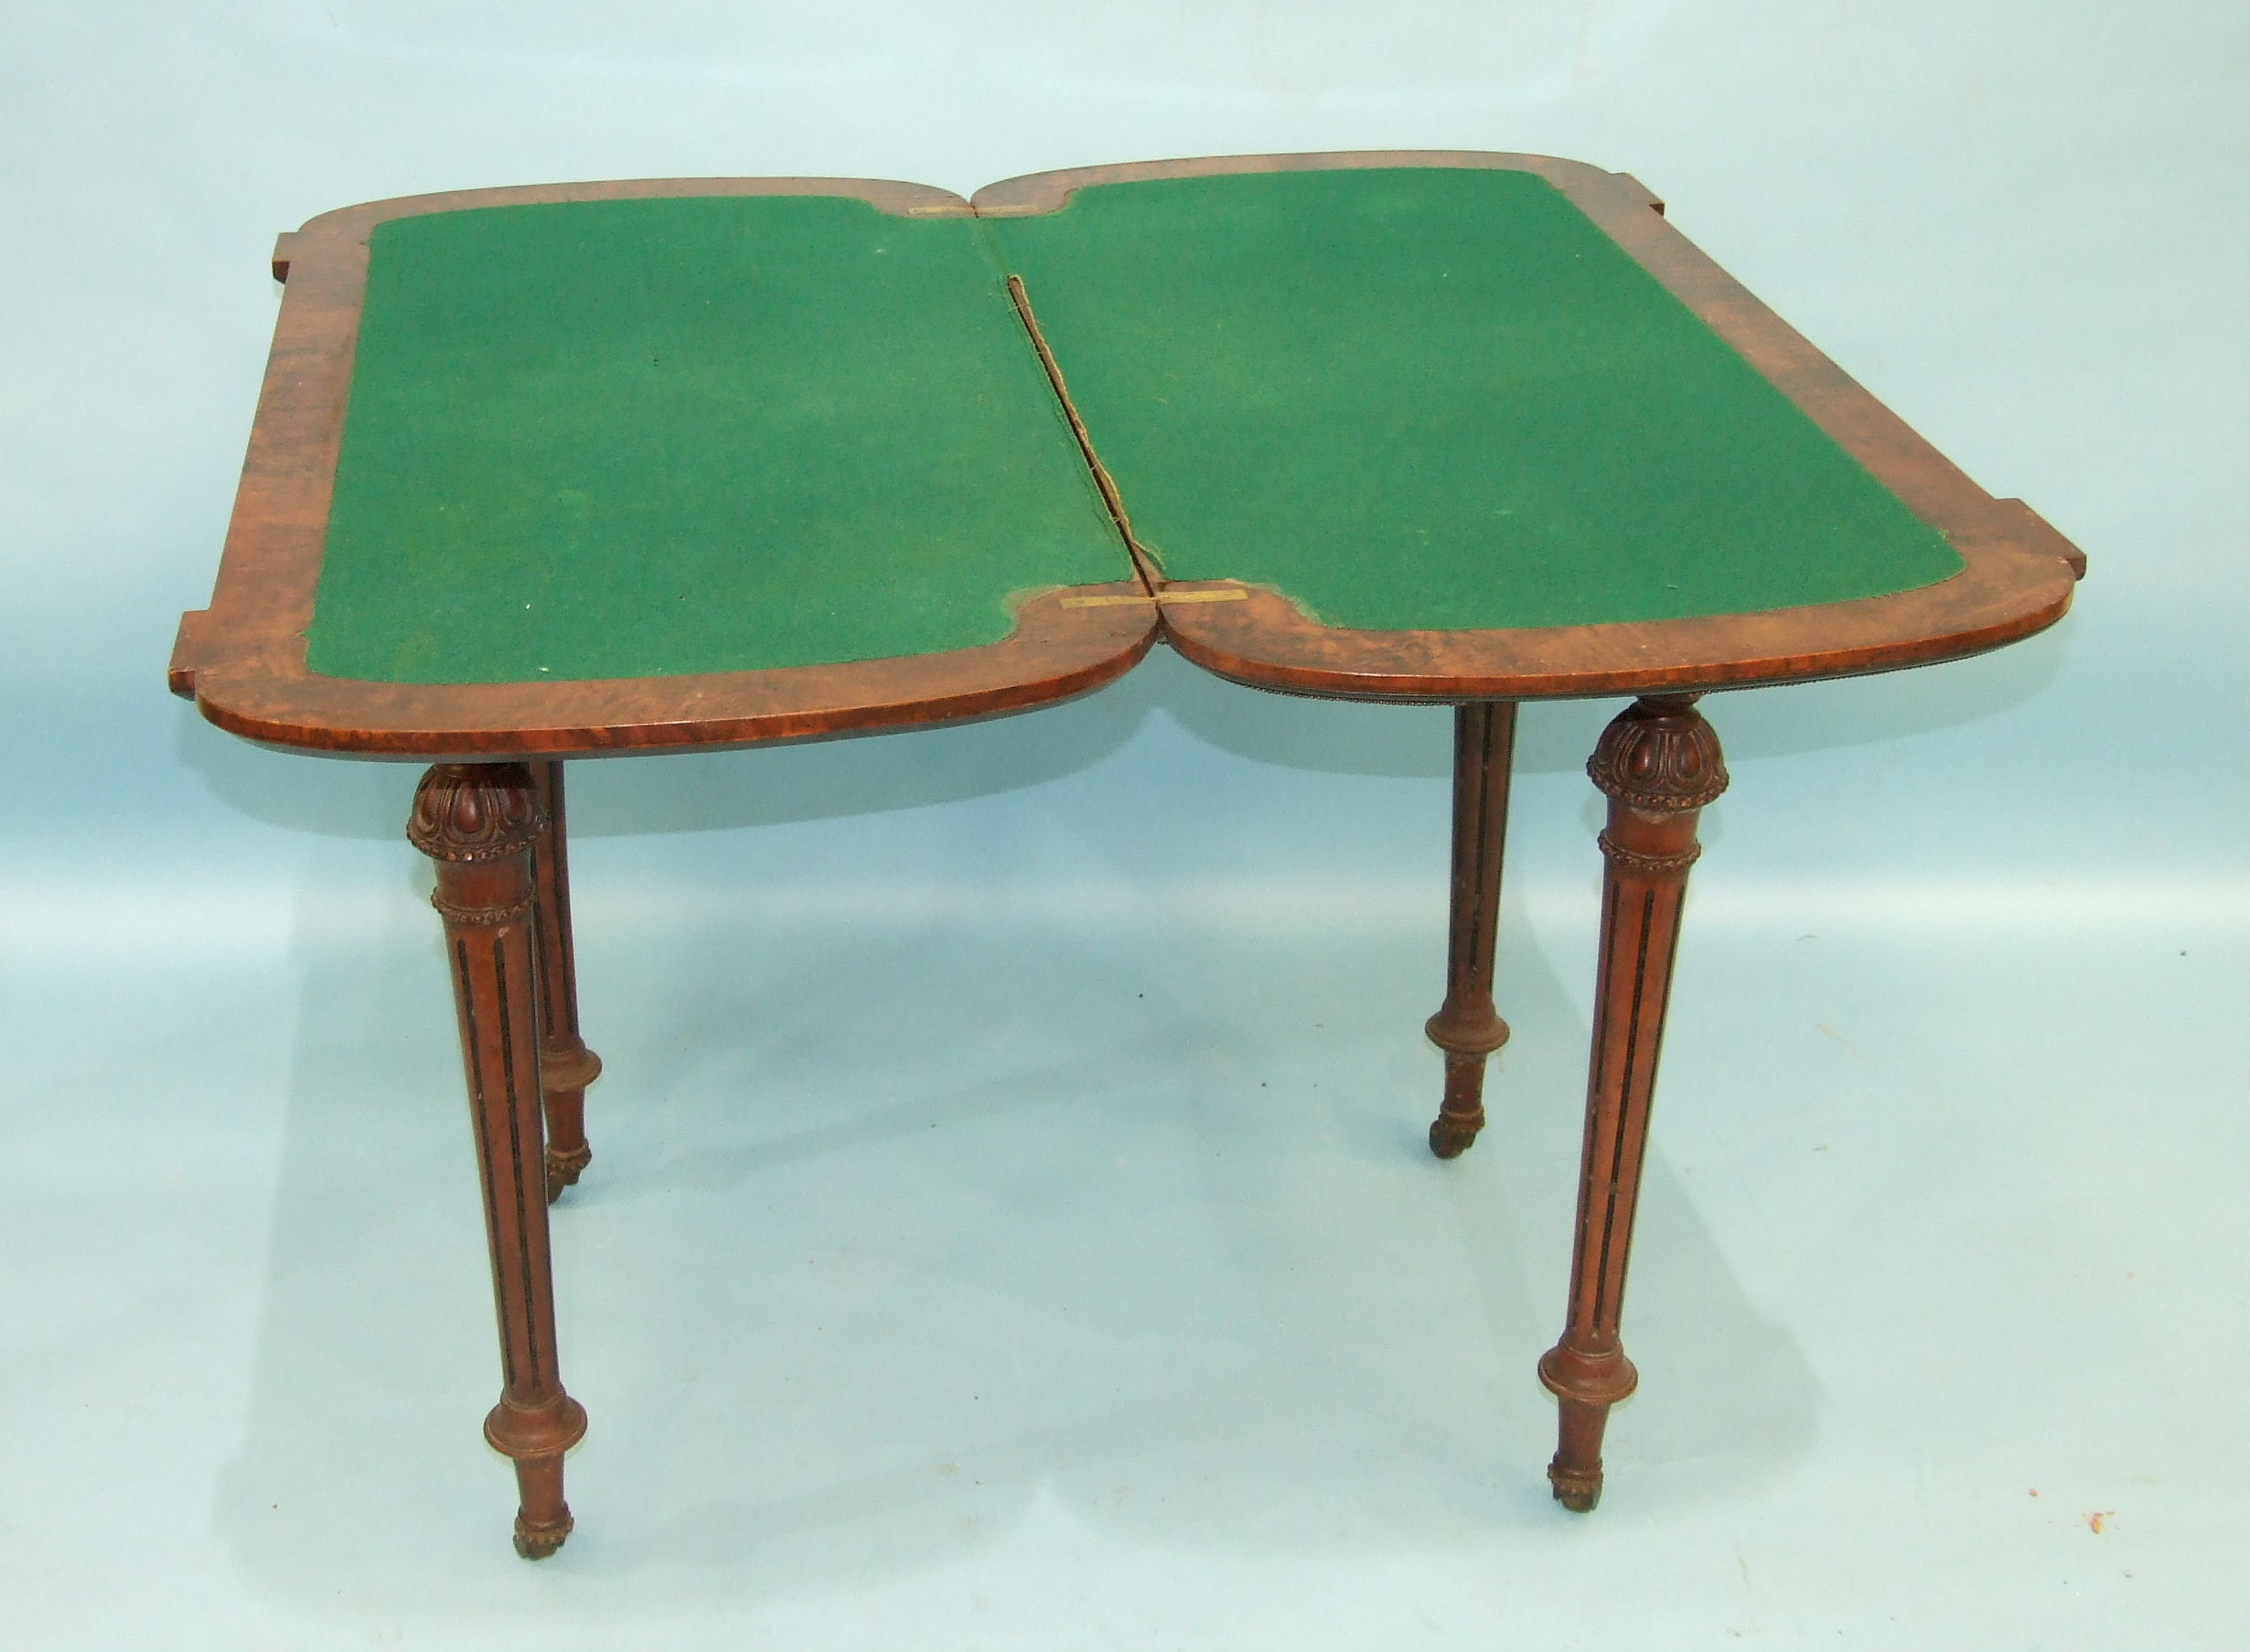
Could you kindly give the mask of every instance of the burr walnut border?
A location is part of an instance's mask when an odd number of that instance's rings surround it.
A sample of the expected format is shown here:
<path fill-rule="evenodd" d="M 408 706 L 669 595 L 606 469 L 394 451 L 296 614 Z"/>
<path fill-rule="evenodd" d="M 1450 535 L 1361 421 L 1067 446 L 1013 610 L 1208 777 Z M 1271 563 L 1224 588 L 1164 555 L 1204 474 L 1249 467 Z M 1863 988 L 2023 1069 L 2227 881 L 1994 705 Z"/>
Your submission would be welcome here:
<path fill-rule="evenodd" d="M 2084 558 L 2020 500 L 1993 499 L 1668 225 L 1659 201 L 1630 177 L 1551 157 L 1481 153 L 1377 151 L 1151 162 L 1032 175 L 989 186 L 970 200 L 927 186 L 853 178 L 659 179 L 452 192 L 369 203 L 319 216 L 276 243 L 273 274 L 288 284 L 212 605 L 183 617 L 169 681 L 219 726 L 258 741 L 376 757 L 562 756 L 662 747 L 738 746 L 967 720 L 1032 708 L 1095 689 L 1130 669 L 1160 637 L 1207 669 L 1254 686 L 1326 696 L 1433 701 L 1566 697 L 1729 686 L 1876 671 L 1982 651 L 2044 628 L 2065 613 Z M 1968 565 L 1950 580 L 1893 596 L 1714 618 L 1506 630 L 1373 631 L 1321 626 L 1279 593 L 1216 582 L 1167 587 L 1165 596 L 1243 593 L 1241 600 L 1147 603 L 1133 580 L 1033 596 L 1002 643 L 916 658 L 749 672 L 500 685 L 393 684 L 326 677 L 305 670 L 304 634 L 313 611 L 374 225 L 395 218 L 488 206 L 702 195 L 843 195 L 909 217 L 1010 216 L 1055 210 L 1077 187 L 1148 178 L 1382 165 L 1523 169 L 1545 177 L 1958 550 Z"/>
<path fill-rule="evenodd" d="M 369 233 L 390 219 L 477 208 L 573 201 L 720 195 L 814 195 L 855 198 L 903 217 L 968 217 L 972 209 L 960 196 L 924 186 L 864 179 L 753 178 L 578 183 L 436 194 L 362 204 L 320 216 L 276 243 L 273 273 L 288 283 L 212 604 L 182 618 L 169 683 L 219 726 L 260 742 L 373 756 L 407 757 L 565 756 L 643 748 L 744 745 L 975 719 L 1034 707 L 1090 691 L 1130 669 L 1156 639 L 1155 607 L 1145 602 L 1063 605 L 1059 591 L 1036 595 L 1020 606 L 1015 632 L 999 643 L 926 656 L 754 671 L 518 684 L 400 684 L 327 677 L 305 670 L 305 638 L 316 596 L 367 276 Z M 1126 578 L 1069 594 L 1141 595 L 1141 585 Z"/>

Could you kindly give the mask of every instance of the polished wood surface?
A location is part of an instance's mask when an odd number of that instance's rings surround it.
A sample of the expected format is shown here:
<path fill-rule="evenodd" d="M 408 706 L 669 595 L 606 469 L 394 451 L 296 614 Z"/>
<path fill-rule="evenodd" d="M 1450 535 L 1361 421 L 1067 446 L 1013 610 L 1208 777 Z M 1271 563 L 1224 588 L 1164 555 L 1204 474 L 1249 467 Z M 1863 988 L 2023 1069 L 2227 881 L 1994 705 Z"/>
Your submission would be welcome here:
<path fill-rule="evenodd" d="M 585 1432 L 585 1412 L 562 1387 L 559 1368 L 547 1216 L 547 1179 L 540 1074 L 541 1043 L 534 937 L 533 854 L 541 822 L 539 789 L 525 765 L 504 764 L 433 766 L 416 792 L 407 836 L 435 865 L 434 905 L 442 917 L 452 973 L 485 1207 L 501 1349 L 503 1388 L 484 1425 L 487 1442 L 516 1464 L 520 1498 L 514 1536 L 519 1553 L 534 1560 L 554 1553 L 573 1528 L 562 1493 L 562 1453 Z"/>
<path fill-rule="evenodd" d="M 1516 166 L 1548 177 L 1963 553 L 1968 567 L 1955 579 L 1896 596 L 1716 618 L 1513 631 L 1369 632 L 1321 626 L 1276 593 L 1227 582 L 1120 581 L 1033 596 L 1005 642 L 916 659 L 700 676 L 493 685 L 397 685 L 316 677 L 303 664 L 366 271 L 366 234 L 386 219 L 468 207 L 680 194 L 851 194 L 907 216 L 966 216 L 970 202 L 917 186 L 825 179 L 667 180 L 469 192 L 375 203 L 317 218 L 274 250 L 288 290 L 213 604 L 183 618 L 170 681 L 220 726 L 260 742 L 370 756 L 440 758 L 416 793 L 408 836 L 434 863 L 488 1221 L 504 1379 L 486 1435 L 518 1468 L 517 1549 L 532 1559 L 554 1552 L 572 1530 L 562 1458 L 586 1421 L 560 1378 L 547 1207 L 588 1165 L 584 1091 L 601 1068 L 579 1033 L 562 757 L 614 751 L 739 746 L 933 724 L 1014 712 L 1091 690 L 1126 671 L 1160 638 L 1221 676 L 1291 693 L 1455 704 L 1452 901 L 1445 999 L 1427 1030 L 1445 1054 L 1445 1095 L 1429 1142 L 1440 1158 L 1460 1154 L 1482 1128 L 1486 1062 L 1509 1035 L 1492 994 L 1516 701 L 1547 697 L 1638 693 L 1604 734 L 1588 771 L 1608 798 L 1602 928 L 1575 1249 L 1565 1330 L 1538 1369 L 1561 1405 L 1553 1493 L 1580 1511 L 1599 1499 L 1607 1412 L 1638 1380 L 1620 1338 L 1622 1307 L 1661 1036 L 1698 813 L 1727 784 L 1718 740 L 1693 704 L 1700 689 L 1845 675 L 1971 654 L 2025 636 L 2061 617 L 2084 559 L 2020 501 L 1990 499 L 1668 227 L 1655 198 L 1629 177 L 1547 157 L 1434 152 L 1363 152 L 1351 155 L 1221 157 L 1034 175 L 980 190 L 972 210 L 993 217 L 1055 210 L 1086 185 L 1223 172 L 1355 166 Z"/>
<path fill-rule="evenodd" d="M 1589 775 L 1610 799 L 1608 824 L 1599 841 L 1605 860 L 1601 945 L 1570 1304 L 1563 1336 L 1538 1364 L 1541 1379 L 1560 1401 L 1560 1443 L 1548 1472 L 1555 1496 L 1574 1511 L 1591 1511 L 1602 1486 L 1601 1447 L 1609 1408 L 1635 1390 L 1638 1374 L 1623 1351 L 1620 1325 L 1649 1120 L 1688 871 L 1701 853 L 1695 833 L 1701 809 L 1724 791 L 1729 778 L 1717 736 L 1687 695 L 1641 698 L 1608 725 L 1589 765 Z"/>
<path fill-rule="evenodd" d="M 593 1157 L 584 1129 L 584 1091 L 601 1073 L 601 1062 L 580 1037 L 573 938 L 570 905 L 563 764 L 557 759 L 530 765 L 541 819 L 533 851 L 535 929 L 538 940 L 541 1021 L 540 1073 L 545 1128 L 545 1195 L 552 1205 L 567 1186 L 574 1185 Z"/>
<path fill-rule="evenodd" d="M 1426 1024 L 1426 1035 L 1445 1052 L 1445 1083 L 1441 1109 L 1428 1132 L 1431 1151 L 1440 1158 L 1455 1158 L 1470 1146 L 1485 1123 L 1483 1093 L 1487 1057 L 1505 1043 L 1511 1030 L 1495 1010 L 1494 971 L 1516 714 L 1513 703 L 1471 703 L 1456 707 L 1447 987 L 1442 1005 Z"/>
<path fill-rule="evenodd" d="M 1005 642 L 938 655 L 786 670 L 608 681 L 454 685 L 379 683 L 310 674 L 304 665 L 365 283 L 369 231 L 389 219 L 477 207 L 686 195 L 818 194 L 853 197 L 905 216 L 964 217 L 973 207 L 947 191 L 872 180 L 784 178 L 648 180 L 457 192 L 376 202 L 321 216 L 282 241 L 273 258 L 289 283 L 212 605 L 183 617 L 169 680 L 218 725 L 261 742 L 385 756 L 542 756 L 660 747 L 741 746 L 988 717 L 1085 693 L 1129 670 L 1159 635 L 1207 670 L 1254 685 L 1334 697 L 1458 702 L 1687 690 L 1853 674 L 1976 653 L 2034 632 L 2062 617 L 2084 558 L 2020 500 L 1993 499 L 1673 229 L 1646 188 L 1627 176 L 1555 157 L 1449 151 L 1369 151 L 1316 155 L 1208 157 L 1031 175 L 980 190 L 972 211 L 992 217 L 1053 210 L 1088 185 L 1236 172 L 1409 166 L 1514 168 L 1545 177 L 1958 551 L 1968 567 L 1954 579 L 1896 595 L 1721 617 L 1491 631 L 1364 631 L 1320 625 L 1273 591 L 1237 588 L 1239 601 L 1074 605 L 1069 595 L 1138 594 L 1135 581 L 1034 597 Z"/>

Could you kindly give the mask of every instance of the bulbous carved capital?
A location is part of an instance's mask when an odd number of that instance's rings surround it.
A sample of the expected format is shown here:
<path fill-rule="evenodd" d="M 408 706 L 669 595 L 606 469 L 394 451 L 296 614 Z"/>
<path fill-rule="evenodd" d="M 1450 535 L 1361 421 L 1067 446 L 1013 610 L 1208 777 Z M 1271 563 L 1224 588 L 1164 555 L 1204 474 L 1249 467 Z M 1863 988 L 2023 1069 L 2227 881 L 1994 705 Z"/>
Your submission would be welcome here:
<path fill-rule="evenodd" d="M 1694 695 L 1644 697 L 1608 724 L 1588 766 L 1589 776 L 1602 791 L 1633 808 L 1656 812 L 1676 812 L 1702 807 L 1719 798 L 1730 781 L 1716 733 L 1693 706 Z"/>
<path fill-rule="evenodd" d="M 426 772 L 418 788 L 407 828 L 407 838 L 428 857 L 445 862 L 476 862 L 509 858 L 532 846 L 541 824 L 540 810 L 529 769 L 520 763 L 436 764 Z"/>

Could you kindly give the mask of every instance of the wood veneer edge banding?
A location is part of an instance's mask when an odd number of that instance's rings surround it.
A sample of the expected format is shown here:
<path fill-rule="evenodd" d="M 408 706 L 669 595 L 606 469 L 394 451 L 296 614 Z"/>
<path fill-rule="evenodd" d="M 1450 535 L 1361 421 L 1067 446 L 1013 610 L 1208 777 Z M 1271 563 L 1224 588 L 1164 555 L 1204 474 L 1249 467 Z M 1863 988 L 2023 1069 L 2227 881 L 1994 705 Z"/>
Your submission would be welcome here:
<path fill-rule="evenodd" d="M 1660 219 L 1662 202 L 1631 176 L 1556 157 L 1455 151 L 1371 151 L 1193 158 L 1030 175 L 988 186 L 971 200 L 926 186 L 852 179 L 657 179 L 451 192 L 368 203 L 316 217 L 274 249 L 289 281 L 226 555 L 210 606 L 184 615 L 167 676 L 174 692 L 196 693 L 211 721 L 261 742 L 375 756 L 426 758 L 461 752 L 561 756 L 651 746 L 745 745 L 996 715 L 1081 692 L 1130 667 L 1158 630 L 1099 669 L 1065 670 L 1044 684 L 939 695 L 924 712 L 884 693 L 884 704 L 714 715 L 705 736 L 694 713 L 635 723 L 631 716 L 471 731 L 486 743 L 466 748 L 436 724 L 456 719 L 408 714 L 402 724 L 352 728 L 338 720 L 354 692 L 302 671 L 302 632 L 309 618 L 364 277 L 367 231 L 390 218 L 488 206 L 710 194 L 844 194 L 908 216 L 1003 215 L 1060 205 L 1075 187 L 1154 177 L 1382 166 L 1444 166 L 1534 171 L 1564 190 L 1604 230 L 1638 223 L 1627 251 L 1650 267 L 1635 246 L 1660 246 L 1697 263 L 1739 329 L 1746 316 L 1824 370 L 1825 394 L 1857 400 L 1885 436 L 1931 470 L 1954 508 L 1940 526 L 1975 569 L 1992 563 L 1985 585 L 2019 586 L 2014 612 L 1996 618 L 1984 588 L 1974 622 L 1951 631 L 1925 623 L 1966 595 L 1960 590 L 1932 602 L 1922 592 L 1786 613 L 1846 615 L 1862 639 L 1837 649 L 1800 635 L 1795 648 L 1749 658 L 1709 628 L 1773 625 L 1769 615 L 1504 633 L 1353 632 L 1315 626 L 1287 604 L 1228 603 L 1192 612 L 1152 605 L 1162 638 L 1223 677 L 1281 692 L 1363 699 L 1558 698 L 1847 676 L 1984 650 L 2054 623 L 2070 603 L 2032 574 L 2039 563 L 2082 572 L 2084 555 L 2020 501 L 1992 499 Z M 1610 634 L 1602 662 L 1538 663 L 1518 645 L 1543 638 L 1534 655 L 1592 631 Z M 1913 635 L 1869 643 L 1866 604 L 1910 604 Z M 313 541 L 310 555 L 236 557 L 237 540 L 273 534 Z M 326 392 L 335 399 L 327 441 L 306 460 L 297 425 Z M 681 679 L 630 679 L 642 700 L 664 699 Z M 405 713 L 391 684 L 359 703 Z M 1679 295 L 1741 349 L 1739 339 L 1703 306 Z M 1323 662 L 1302 657 L 1312 648 L 1357 657 Z M 249 703 L 228 703 L 247 682 L 256 686 Z M 243 520 L 249 507 L 266 509 L 269 520 Z"/>

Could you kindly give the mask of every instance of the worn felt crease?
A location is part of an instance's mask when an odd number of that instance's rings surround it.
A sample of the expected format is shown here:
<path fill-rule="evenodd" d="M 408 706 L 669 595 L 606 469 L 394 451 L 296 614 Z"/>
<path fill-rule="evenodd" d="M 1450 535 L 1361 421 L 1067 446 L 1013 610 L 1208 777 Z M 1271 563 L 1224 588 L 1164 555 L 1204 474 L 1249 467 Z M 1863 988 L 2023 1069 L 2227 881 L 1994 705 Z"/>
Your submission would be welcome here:
<path fill-rule="evenodd" d="M 1061 413 L 1072 433 L 1086 465 L 1133 563 L 1134 574 L 1145 592 L 1152 593 L 1162 581 L 1162 560 L 1137 537 L 1127 510 L 1109 471 L 1102 463 L 1069 393 L 1066 380 L 1043 336 L 1021 277 L 1008 273 L 1003 281 L 1032 347 L 1039 359 Z M 995 248 L 995 267 L 1000 267 Z"/>

